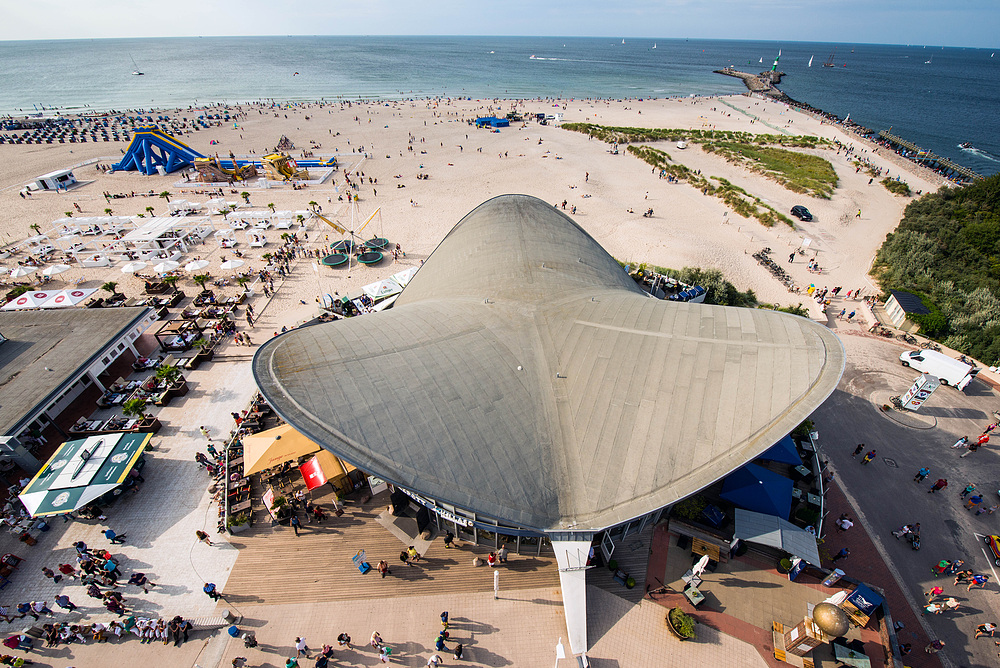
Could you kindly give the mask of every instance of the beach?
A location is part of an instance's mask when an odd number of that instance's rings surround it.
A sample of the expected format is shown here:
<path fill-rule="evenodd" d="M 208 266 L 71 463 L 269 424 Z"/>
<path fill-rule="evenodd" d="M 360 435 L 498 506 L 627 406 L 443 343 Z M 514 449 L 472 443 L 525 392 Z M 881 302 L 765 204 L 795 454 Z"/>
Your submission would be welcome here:
<path fill-rule="evenodd" d="M 314 316 L 320 295 L 357 295 L 362 287 L 424 260 L 453 225 L 482 201 L 504 193 L 528 193 L 560 206 L 564 200 L 573 218 L 618 260 L 674 268 L 716 268 L 741 290 L 753 289 L 761 301 L 781 305 L 804 303 L 818 319 L 821 309 L 804 294 L 792 294 L 751 258 L 754 252 L 768 246 L 779 261 L 804 244 L 808 254 L 785 266 L 798 285 L 876 291 L 866 276 L 873 256 L 911 198 L 894 196 L 834 149 L 812 149 L 833 163 L 841 183 L 829 200 L 800 195 L 692 144 L 682 150 L 666 141 L 657 145 L 676 161 L 709 176 L 726 178 L 784 214 L 795 204 L 805 205 L 816 216 L 813 222 L 768 227 L 730 211 L 721 200 L 704 195 L 690 185 L 659 179 L 650 166 L 623 150 L 613 155 L 610 145 L 552 124 L 514 123 L 496 132 L 476 128 L 467 121 L 488 113 L 560 113 L 564 122 L 656 128 L 706 129 L 815 135 L 857 147 L 857 153 L 906 181 L 914 191 L 931 192 L 941 183 L 933 174 L 888 155 L 875 154 L 853 135 L 785 105 L 746 96 L 654 100 L 547 100 L 543 101 L 439 100 L 264 107 L 256 105 L 229 106 L 231 114 L 241 109 L 245 117 L 177 138 L 205 155 L 269 153 L 283 134 L 294 143 L 293 158 L 316 142 L 315 155 L 338 155 L 341 167 L 327 182 L 294 191 L 289 184 L 260 189 L 252 182 L 223 188 L 227 199 L 245 209 L 303 211 L 316 201 L 325 215 L 349 230 L 379 210 L 360 237 L 383 236 L 406 253 L 394 264 L 390 256 L 377 266 L 296 271 L 294 295 L 285 290 L 267 314 L 278 325 L 292 325 Z M 184 185 L 181 173 L 147 176 L 132 172 L 102 173 L 93 162 L 108 165 L 119 160 L 126 142 L 0 146 L 1 241 L 12 245 L 32 235 L 32 223 L 44 230 L 78 203 L 82 216 L 102 216 L 109 207 L 115 215 L 166 214 L 167 204 L 159 192 L 201 203 L 211 198 L 213 186 Z M 51 289 L 73 281 L 92 288 L 114 279 L 129 297 L 142 293 L 142 282 L 118 268 L 84 269 L 75 266 L 48 284 Z M 18 192 L 38 175 L 73 166 L 81 184 L 67 192 L 39 192 L 23 199 Z M 213 278 L 228 276 L 217 266 L 226 253 L 210 237 L 184 257 L 208 259 Z M 239 246 L 250 270 L 263 269 L 262 255 L 281 246 L 280 231 L 270 229 L 265 249 Z M 309 221 L 307 248 L 326 246 L 342 236 L 316 218 Z M 361 183 L 355 211 L 348 205 L 344 171 Z M 154 193 L 105 201 L 104 193 Z M 822 273 L 808 272 L 805 263 L 815 257 Z M 157 113 L 192 117 L 192 110 L 166 110 Z M 229 227 L 221 215 L 212 216 L 215 229 Z M 249 192 L 251 207 L 244 205 L 238 193 Z M 649 218 L 639 215 L 651 207 L 655 213 Z M 5 261 L 10 269 L 19 255 Z"/>

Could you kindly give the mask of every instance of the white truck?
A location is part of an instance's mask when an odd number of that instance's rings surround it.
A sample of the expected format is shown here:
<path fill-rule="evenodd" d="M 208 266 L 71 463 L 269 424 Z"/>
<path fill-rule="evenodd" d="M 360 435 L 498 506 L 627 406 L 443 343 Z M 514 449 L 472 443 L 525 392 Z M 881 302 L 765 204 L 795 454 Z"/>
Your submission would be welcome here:
<path fill-rule="evenodd" d="M 964 390 L 965 388 L 979 372 L 979 368 L 969 364 L 932 350 L 917 350 L 902 353 L 899 358 L 903 366 L 913 368 L 921 372 L 938 377 L 942 385 L 950 385 L 960 390 Z"/>

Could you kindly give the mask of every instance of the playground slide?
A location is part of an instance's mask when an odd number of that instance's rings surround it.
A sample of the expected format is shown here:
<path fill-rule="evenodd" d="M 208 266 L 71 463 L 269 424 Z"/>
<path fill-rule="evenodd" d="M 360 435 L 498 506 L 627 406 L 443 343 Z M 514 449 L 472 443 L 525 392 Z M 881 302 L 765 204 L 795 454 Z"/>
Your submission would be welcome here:
<path fill-rule="evenodd" d="M 223 167 L 219 158 L 196 158 L 193 163 L 199 173 L 199 180 L 203 182 L 227 182 L 232 179 L 233 180 L 241 181 L 251 177 L 256 176 L 257 172 L 255 167 L 251 164 L 241 166 L 235 164 L 233 170 Z"/>
<path fill-rule="evenodd" d="M 168 174 L 190 165 L 195 159 L 205 157 L 173 137 L 161 131 L 155 125 L 137 128 L 121 161 L 113 166 L 113 170 L 124 171 L 136 170 L 148 175 L 155 174 L 161 165 Z"/>

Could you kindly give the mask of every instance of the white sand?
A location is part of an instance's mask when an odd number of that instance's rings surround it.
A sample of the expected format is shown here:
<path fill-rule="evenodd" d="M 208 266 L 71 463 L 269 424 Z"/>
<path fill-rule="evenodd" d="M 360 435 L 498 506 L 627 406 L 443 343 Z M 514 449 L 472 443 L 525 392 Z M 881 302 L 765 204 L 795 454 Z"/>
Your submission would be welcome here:
<path fill-rule="evenodd" d="M 313 140 L 322 144 L 316 155 L 352 152 L 364 145 L 369 159 L 348 158 L 346 168 L 365 172 L 359 211 L 364 218 L 380 205 L 381 213 L 362 234 L 378 234 L 402 245 L 407 257 L 395 266 L 389 258 L 377 267 L 309 270 L 301 260 L 286 289 L 269 307 L 259 329 L 293 324 L 314 315 L 317 294 L 356 294 L 361 286 L 420 262 L 463 215 L 488 198 L 505 193 L 524 193 L 578 208 L 575 219 L 615 257 L 669 267 L 717 267 L 740 289 L 753 288 L 764 302 L 812 304 L 805 295 L 792 295 L 749 255 L 764 246 L 772 247 L 775 259 L 785 264 L 789 252 L 808 238 L 824 274 L 809 274 L 803 256 L 786 267 L 800 284 L 873 290 L 866 273 L 886 234 L 897 225 L 908 198 L 895 197 L 830 149 L 817 151 L 833 163 L 842 181 L 829 201 L 796 195 L 775 183 L 691 146 L 683 151 L 666 142 L 659 144 L 677 162 L 732 181 L 784 213 L 797 203 L 807 206 L 817 218 L 811 223 L 767 228 L 729 212 L 723 203 L 684 184 L 671 184 L 652 175 L 650 166 L 628 154 L 611 155 L 607 145 L 575 132 L 531 123 L 523 129 L 516 125 L 494 133 L 472 127 L 463 121 L 493 110 L 502 115 L 515 103 L 489 101 L 417 102 L 327 107 L 305 106 L 276 112 L 247 107 L 250 116 L 237 124 L 187 134 L 181 139 L 205 155 L 269 151 L 283 133 L 296 144 L 295 156 Z M 203 202 L 210 197 L 176 190 L 179 174 L 147 177 L 134 172 L 105 175 L 88 166 L 75 170 L 78 179 L 91 182 L 68 193 L 43 192 L 23 201 L 17 191 L 38 175 L 95 158 L 117 161 L 125 143 L 0 146 L 0 242 L 15 242 L 33 234 L 28 225 L 38 223 L 44 230 L 78 202 L 86 216 L 103 215 L 107 206 L 117 215 L 143 214 L 147 205 L 164 214 L 167 204 L 159 197 L 118 199 L 106 204 L 101 192 L 170 191 L 177 197 Z M 524 102 L 518 108 L 524 112 L 563 112 L 565 120 L 615 125 L 776 132 L 768 125 L 802 134 L 818 134 L 863 148 L 857 138 L 798 111 L 743 96 L 689 100 Z M 351 220 L 349 206 L 336 200 L 345 191 L 342 171 L 325 184 L 295 191 L 286 185 L 264 190 L 236 185 L 236 191 L 248 190 L 256 208 L 273 202 L 278 210 L 305 210 L 312 199 L 347 228 Z M 56 288 L 82 277 L 90 288 L 114 279 L 128 296 L 139 295 L 142 284 L 114 267 L 107 269 L 74 269 L 57 277 L 48 287 Z M 941 180 L 893 156 L 876 155 L 864 154 L 896 176 L 905 164 L 904 178 L 914 190 L 932 191 Z M 240 245 L 253 269 L 261 267 L 260 254 L 280 246 L 279 230 L 266 233 L 272 242 L 264 251 Z M 212 275 L 225 275 L 218 267 L 219 250 L 211 240 L 189 253 L 210 259 Z M 309 230 L 309 245 L 341 236 L 315 220 Z M 638 215 L 651 206 L 656 214 L 651 220 Z M 221 216 L 213 216 L 217 228 L 226 226 Z M 407 151 L 408 136 L 414 136 L 413 153 Z M 420 170 L 430 175 L 428 180 L 415 179 Z M 378 185 L 367 185 L 367 177 L 377 178 Z M 240 199 L 226 187 L 227 199 Z M 749 113 L 762 120 L 751 124 Z"/>

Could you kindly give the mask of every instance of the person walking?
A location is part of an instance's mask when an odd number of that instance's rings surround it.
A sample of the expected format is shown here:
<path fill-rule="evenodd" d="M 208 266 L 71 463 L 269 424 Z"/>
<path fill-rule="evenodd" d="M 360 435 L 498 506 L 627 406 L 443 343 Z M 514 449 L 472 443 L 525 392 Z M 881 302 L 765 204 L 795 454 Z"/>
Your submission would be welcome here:
<path fill-rule="evenodd" d="M 795 254 L 793 251 L 789 256 L 788 263 L 793 263 L 794 261 Z"/>
<path fill-rule="evenodd" d="M 296 656 L 304 656 L 308 659 L 308 647 L 305 638 L 301 637 L 296 637 L 295 642 Z"/>
<path fill-rule="evenodd" d="M 300 521 L 297 516 L 298 515 L 293 514 L 290 521 L 290 524 L 298 538 L 299 534 L 299 530 L 301 525 Z"/>
<path fill-rule="evenodd" d="M 462 659 L 463 651 L 463 645 L 458 643 L 454 649 L 454 659 L 458 660 Z"/>
<path fill-rule="evenodd" d="M 446 533 L 443 541 L 445 548 L 449 548 L 453 547 L 453 542 L 455 537 L 454 533 L 449 530 Z"/>
<path fill-rule="evenodd" d="M 217 591 L 217 586 L 213 583 L 205 582 L 203 589 L 204 593 L 214 600 L 212 601 L 217 601 L 221 598 L 221 594 Z"/>
<path fill-rule="evenodd" d="M 990 581 L 990 576 L 987 574 L 975 574 L 970 579 L 967 591 L 971 591 L 972 588 L 980 588 L 985 589 L 986 585 Z"/>
<path fill-rule="evenodd" d="M 51 579 L 56 583 L 60 582 L 63 577 L 61 574 L 57 574 L 51 569 L 47 567 L 42 567 L 42 571 L 44 576 Z"/>
<path fill-rule="evenodd" d="M 960 458 L 965 458 L 970 454 L 978 450 L 984 443 L 979 442 L 974 443 L 970 443 L 966 451 L 960 455 Z M 988 436 L 984 437 L 988 440 Z"/>
<path fill-rule="evenodd" d="M 838 532 L 845 532 L 852 527 L 854 523 L 848 518 L 843 518 L 837 520 L 836 524 Z"/>
<path fill-rule="evenodd" d="M 978 515 L 985 513 L 992 514 L 998 509 L 1000 509 L 1000 504 L 995 504 L 991 506 L 987 506 L 983 505 L 978 508 L 975 514 Z"/>
<path fill-rule="evenodd" d="M 970 482 L 963 490 L 960 494 L 960 498 L 964 499 L 965 498 L 974 491 L 976 490 L 976 485 Z"/>
<path fill-rule="evenodd" d="M 914 478 L 914 481 L 921 482 L 928 476 L 930 471 L 927 467 L 923 467 L 919 469 Z"/>
<path fill-rule="evenodd" d="M 341 633 L 337 636 L 338 646 L 342 647 L 346 646 L 348 649 L 352 649 L 351 641 L 351 637 L 346 633 Z"/>
<path fill-rule="evenodd" d="M 982 502 L 982 495 L 976 494 L 968 498 L 965 504 L 966 510 L 971 510 L 977 506 Z"/>
<path fill-rule="evenodd" d="M 373 631 L 370 637 L 370 645 L 374 648 L 378 649 L 383 645 L 383 641 L 378 631 Z"/>
<path fill-rule="evenodd" d="M 925 648 L 925 652 L 931 654 L 935 654 L 943 649 L 945 645 L 945 641 L 939 639 L 931 642 Z"/>
<path fill-rule="evenodd" d="M 997 629 L 997 624 L 988 622 L 977 626 L 975 638 L 977 639 L 984 635 L 988 635 L 989 637 L 993 637 L 995 632 Z"/>
<path fill-rule="evenodd" d="M 861 463 L 862 465 L 866 465 L 872 461 L 876 456 L 876 449 L 873 449 L 867 453 L 866 453 Z"/>
<path fill-rule="evenodd" d="M 426 664 L 427 667 L 433 667 L 435 668 L 443 664 L 441 657 L 437 654 L 433 654 L 428 660 Z"/>
<path fill-rule="evenodd" d="M 196 536 L 199 541 L 203 542 L 210 546 L 213 546 L 213 542 L 210 540 L 210 536 L 205 532 L 201 530 L 196 530 Z"/>
<path fill-rule="evenodd" d="M 835 563 L 840 560 L 846 558 L 850 556 L 850 552 L 849 548 L 844 547 L 832 558 L 832 563 Z"/>
<path fill-rule="evenodd" d="M 856 446 L 856 447 L 853 453 L 852 454 L 852 458 L 856 458 L 857 456 L 858 455 L 862 453 L 865 447 L 865 443 L 861 443 Z"/>
<path fill-rule="evenodd" d="M 113 544 L 120 544 L 124 543 L 126 536 L 125 534 L 117 535 L 116 532 L 109 528 L 103 532 L 106 538 Z"/>
<path fill-rule="evenodd" d="M 200 426 L 199 429 L 200 433 L 210 442 L 212 441 L 209 431 L 206 426 Z"/>
<path fill-rule="evenodd" d="M 56 596 L 54 600 L 57 605 L 62 608 L 71 611 L 75 610 L 77 606 L 71 602 L 68 596 L 64 594 L 61 594 Z"/>
<path fill-rule="evenodd" d="M 407 553 L 410 561 L 413 562 L 420 561 L 421 557 L 415 546 L 412 545 L 407 548 Z"/>
<path fill-rule="evenodd" d="M 947 480 L 942 478 L 937 480 L 928 493 L 934 493 L 948 486 Z"/>
<path fill-rule="evenodd" d="M 928 603 L 932 602 L 939 596 L 943 594 L 943 588 L 939 586 L 936 586 L 924 593 Z"/>
<path fill-rule="evenodd" d="M 391 574 L 388 563 L 384 560 L 380 560 L 377 566 L 377 570 L 381 575 L 383 579 L 387 574 Z"/>
<path fill-rule="evenodd" d="M 963 436 L 950 447 L 954 449 L 964 447 L 968 444 L 969 440 L 968 436 Z"/>

